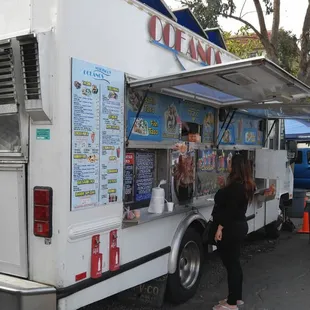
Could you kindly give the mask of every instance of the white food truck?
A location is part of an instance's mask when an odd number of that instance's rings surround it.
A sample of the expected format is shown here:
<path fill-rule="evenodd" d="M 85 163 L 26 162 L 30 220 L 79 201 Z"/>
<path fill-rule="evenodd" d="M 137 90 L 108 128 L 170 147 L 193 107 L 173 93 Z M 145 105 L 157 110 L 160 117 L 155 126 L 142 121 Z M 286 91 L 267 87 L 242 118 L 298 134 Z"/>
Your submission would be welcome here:
<path fill-rule="evenodd" d="M 218 188 L 218 178 L 227 176 L 227 162 L 235 152 L 243 152 L 253 163 L 253 171 L 258 189 L 255 199 L 248 209 L 247 218 L 251 232 L 266 226 L 274 233 L 279 214 L 279 204 L 282 198 L 292 199 L 293 177 L 286 150 L 280 150 L 280 138 L 270 148 L 269 131 L 276 129 L 279 138 L 281 122 L 275 121 L 275 127 L 270 129 L 270 119 L 307 115 L 307 100 L 310 89 L 264 57 L 240 61 L 234 56 L 155 10 L 136 0 L 49 1 L 29 0 L 1 0 L 0 55 L 0 208 L 0 309 L 47 310 L 73 310 L 167 274 L 167 294 L 173 302 L 182 302 L 193 296 L 199 283 L 203 254 L 203 233 L 212 211 L 214 194 Z M 164 179 L 165 200 L 175 203 L 172 212 L 148 213 L 148 205 L 156 200 L 151 192 Z"/>

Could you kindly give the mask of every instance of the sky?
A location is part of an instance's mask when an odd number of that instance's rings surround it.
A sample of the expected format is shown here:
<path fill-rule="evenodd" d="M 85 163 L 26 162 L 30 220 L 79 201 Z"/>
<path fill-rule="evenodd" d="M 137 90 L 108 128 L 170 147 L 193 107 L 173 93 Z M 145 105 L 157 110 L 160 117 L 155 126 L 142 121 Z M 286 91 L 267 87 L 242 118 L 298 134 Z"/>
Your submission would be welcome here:
<path fill-rule="evenodd" d="M 286 30 L 291 30 L 299 39 L 301 32 L 305 14 L 308 4 L 308 0 L 281 0 L 280 28 L 281 26 Z M 245 5 L 243 11 L 244 19 L 252 23 L 259 31 L 259 26 L 255 9 L 255 7 L 252 0 L 235 0 L 237 10 L 235 14 L 239 16 L 241 8 L 245 1 Z M 240 27 L 245 25 L 237 21 L 227 18 L 219 18 L 219 23 L 223 29 L 223 30 L 228 31 L 237 32 Z M 180 1 L 176 0 L 163 0 L 172 8 L 177 8 L 181 7 Z M 268 30 L 271 30 L 272 22 L 272 16 L 266 16 L 266 25 Z"/>

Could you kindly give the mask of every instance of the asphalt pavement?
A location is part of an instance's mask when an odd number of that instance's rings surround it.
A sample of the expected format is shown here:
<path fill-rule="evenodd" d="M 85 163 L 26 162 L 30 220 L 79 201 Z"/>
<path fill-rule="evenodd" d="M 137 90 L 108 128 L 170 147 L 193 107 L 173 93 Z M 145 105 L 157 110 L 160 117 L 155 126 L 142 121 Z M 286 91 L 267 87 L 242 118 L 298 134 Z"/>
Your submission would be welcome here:
<path fill-rule="evenodd" d="M 306 310 L 310 309 L 310 251 L 309 236 L 292 233 L 282 232 L 278 240 L 270 240 L 266 239 L 263 232 L 258 232 L 249 236 L 242 253 L 242 261 L 244 273 L 244 295 L 245 305 L 244 310 L 288 310 L 295 309 Z M 211 310 L 214 304 L 219 300 L 225 298 L 227 294 L 226 273 L 222 265 L 216 252 L 208 255 L 204 265 L 204 272 L 202 277 L 200 286 L 195 297 L 186 303 L 178 306 L 165 304 L 163 309 L 184 310 Z M 88 310 L 131 310 L 146 309 L 151 310 L 151 308 L 127 305 L 120 304 L 114 296 L 112 298 L 85 308 Z"/>

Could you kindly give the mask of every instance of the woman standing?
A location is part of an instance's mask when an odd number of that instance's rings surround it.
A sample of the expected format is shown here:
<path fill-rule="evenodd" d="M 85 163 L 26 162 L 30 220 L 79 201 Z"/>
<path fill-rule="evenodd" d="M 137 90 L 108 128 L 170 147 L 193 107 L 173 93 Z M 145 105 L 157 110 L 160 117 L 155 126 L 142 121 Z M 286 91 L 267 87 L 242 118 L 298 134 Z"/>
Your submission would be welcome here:
<path fill-rule="evenodd" d="M 229 171 L 227 182 L 215 195 L 215 206 L 212 214 L 214 223 L 219 226 L 215 235 L 215 239 L 221 259 L 227 271 L 228 279 L 228 298 L 221 301 L 212 309 L 217 310 L 238 309 L 238 306 L 243 305 L 242 296 L 242 291 L 243 275 L 242 268 L 240 263 L 241 245 L 247 234 L 248 230 L 248 226 L 246 218 L 246 214 L 248 203 L 252 201 L 255 190 L 255 184 L 252 178 L 248 161 L 241 155 L 239 154 L 232 157 L 231 163 L 231 167 L 228 167 Z"/>

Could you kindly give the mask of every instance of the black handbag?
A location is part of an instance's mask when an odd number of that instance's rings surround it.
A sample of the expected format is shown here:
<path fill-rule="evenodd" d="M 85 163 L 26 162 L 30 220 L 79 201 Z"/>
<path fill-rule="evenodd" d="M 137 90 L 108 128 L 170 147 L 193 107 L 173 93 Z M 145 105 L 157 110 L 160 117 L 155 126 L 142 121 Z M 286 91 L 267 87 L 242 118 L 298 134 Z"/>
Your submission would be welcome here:
<path fill-rule="evenodd" d="M 216 245 L 215 237 L 216 231 L 217 233 L 218 226 L 213 220 L 209 220 L 207 224 L 205 229 L 203 238 L 204 242 L 210 245 Z"/>

